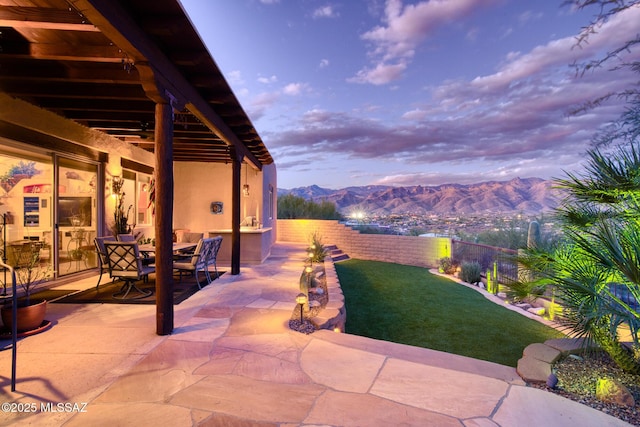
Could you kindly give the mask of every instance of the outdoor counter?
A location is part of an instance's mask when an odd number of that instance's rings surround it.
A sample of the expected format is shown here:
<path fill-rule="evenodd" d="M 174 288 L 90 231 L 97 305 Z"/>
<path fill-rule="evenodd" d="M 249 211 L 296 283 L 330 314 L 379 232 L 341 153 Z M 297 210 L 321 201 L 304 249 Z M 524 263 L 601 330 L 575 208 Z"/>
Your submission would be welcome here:
<path fill-rule="evenodd" d="M 257 228 L 241 227 L 240 232 L 240 254 L 241 264 L 260 264 L 270 255 L 272 227 L 262 228 Z M 208 237 L 223 236 L 222 244 L 217 257 L 218 265 L 223 264 L 231 263 L 231 229 L 221 229 L 217 230 L 208 230 Z"/>

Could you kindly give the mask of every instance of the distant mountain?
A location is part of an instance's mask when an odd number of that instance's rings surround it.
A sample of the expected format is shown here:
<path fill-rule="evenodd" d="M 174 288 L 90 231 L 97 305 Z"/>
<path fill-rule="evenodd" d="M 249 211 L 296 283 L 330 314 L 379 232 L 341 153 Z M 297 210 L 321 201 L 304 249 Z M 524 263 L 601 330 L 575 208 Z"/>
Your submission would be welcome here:
<path fill-rule="evenodd" d="M 509 181 L 493 181 L 474 184 L 446 184 L 438 186 L 409 186 L 405 187 L 377 186 L 349 187 L 337 190 L 322 188 L 316 185 L 291 189 L 278 189 L 278 195 L 290 194 L 318 202 L 324 200 L 334 202 L 341 213 L 346 214 L 359 210 L 372 214 L 384 215 L 393 214 L 431 214 L 512 212 L 537 213 L 551 210 L 557 207 L 560 197 L 558 190 L 552 188 L 552 181 L 535 178 L 517 178 Z"/>

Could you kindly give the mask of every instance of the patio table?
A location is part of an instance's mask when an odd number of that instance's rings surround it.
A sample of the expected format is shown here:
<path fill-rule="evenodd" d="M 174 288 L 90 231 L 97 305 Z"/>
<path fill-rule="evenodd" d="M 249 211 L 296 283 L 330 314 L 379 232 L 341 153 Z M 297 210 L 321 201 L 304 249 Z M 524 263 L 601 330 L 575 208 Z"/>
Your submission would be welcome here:
<path fill-rule="evenodd" d="M 182 250 L 194 248 L 199 244 L 196 242 L 190 243 L 192 242 L 177 242 L 173 244 L 173 249 L 172 249 L 174 253 Z M 156 249 L 156 246 L 149 244 L 139 245 L 139 251 L 145 253 L 155 253 Z"/>

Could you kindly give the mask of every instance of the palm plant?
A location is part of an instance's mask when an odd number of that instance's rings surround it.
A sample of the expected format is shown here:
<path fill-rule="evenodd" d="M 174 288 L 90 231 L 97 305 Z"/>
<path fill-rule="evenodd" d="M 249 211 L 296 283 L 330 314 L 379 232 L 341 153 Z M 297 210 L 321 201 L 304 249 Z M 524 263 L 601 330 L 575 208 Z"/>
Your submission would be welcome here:
<path fill-rule="evenodd" d="M 568 196 L 557 212 L 562 222 L 566 240 L 552 251 L 530 247 L 518 261 L 531 271 L 535 280 L 528 282 L 529 289 L 555 287 L 563 308 L 560 320 L 573 334 L 594 342 L 607 352 L 616 363 L 627 372 L 640 373 L 640 368 L 638 332 L 640 327 L 640 157 L 636 143 L 620 147 L 606 155 L 597 149 L 588 151 L 587 173 L 583 176 L 569 174 L 567 179 L 557 180 L 558 185 L 568 191 Z M 628 328 L 633 344 L 635 354 L 619 341 L 620 328 Z"/>

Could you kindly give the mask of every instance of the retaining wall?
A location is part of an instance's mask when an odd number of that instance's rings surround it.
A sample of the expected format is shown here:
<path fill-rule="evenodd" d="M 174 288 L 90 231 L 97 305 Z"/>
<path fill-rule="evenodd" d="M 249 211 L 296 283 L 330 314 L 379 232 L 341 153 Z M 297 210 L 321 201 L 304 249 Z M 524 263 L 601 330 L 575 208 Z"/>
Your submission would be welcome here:
<path fill-rule="evenodd" d="M 430 268 L 437 268 L 439 258 L 451 257 L 451 242 L 450 238 L 405 236 L 374 234 L 363 234 L 335 220 L 279 219 L 277 223 L 277 241 L 287 242 L 310 243 L 312 234 L 317 231 L 324 245 L 337 245 L 339 249 L 353 258 L 386 262 Z"/>

